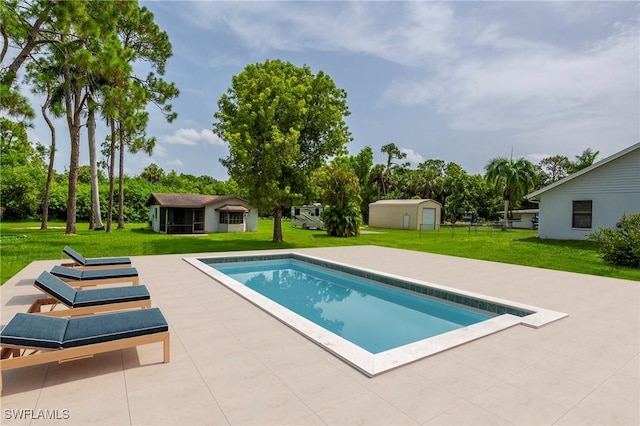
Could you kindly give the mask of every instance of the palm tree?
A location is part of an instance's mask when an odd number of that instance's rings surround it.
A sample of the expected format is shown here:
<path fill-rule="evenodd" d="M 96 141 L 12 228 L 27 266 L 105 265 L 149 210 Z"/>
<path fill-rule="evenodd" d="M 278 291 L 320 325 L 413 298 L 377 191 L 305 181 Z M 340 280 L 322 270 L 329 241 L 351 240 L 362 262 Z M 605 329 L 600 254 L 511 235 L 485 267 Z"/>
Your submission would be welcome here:
<path fill-rule="evenodd" d="M 376 164 L 371 170 L 369 177 L 369 183 L 373 185 L 377 188 L 377 200 L 379 200 L 386 195 L 389 188 L 392 182 L 391 177 L 387 174 L 384 166 L 380 164 Z"/>
<path fill-rule="evenodd" d="M 497 188 L 501 188 L 504 202 L 504 217 L 502 229 L 506 230 L 508 214 L 514 201 L 519 201 L 528 191 L 534 187 L 536 174 L 534 164 L 522 157 L 515 161 L 511 159 L 498 157 L 491 160 L 485 167 L 486 173 L 485 178 Z"/>
<path fill-rule="evenodd" d="M 569 174 L 574 173 L 592 165 L 599 154 L 599 151 L 594 151 L 590 148 L 585 149 L 580 156 L 576 156 L 576 162 L 569 162 Z"/>

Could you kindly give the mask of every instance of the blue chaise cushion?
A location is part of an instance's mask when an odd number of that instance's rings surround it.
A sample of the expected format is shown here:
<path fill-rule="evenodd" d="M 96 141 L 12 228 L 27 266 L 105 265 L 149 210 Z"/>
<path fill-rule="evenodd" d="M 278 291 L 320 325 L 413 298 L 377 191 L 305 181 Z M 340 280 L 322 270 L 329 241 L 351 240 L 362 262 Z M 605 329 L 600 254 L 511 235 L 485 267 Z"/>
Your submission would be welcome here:
<path fill-rule="evenodd" d="M 150 300 L 150 295 L 145 285 L 137 285 L 135 286 L 112 287 L 78 291 L 75 298 L 74 307 L 81 307 L 96 306 L 113 303 L 121 303 L 135 301 L 146 300 Z"/>
<path fill-rule="evenodd" d="M 76 251 L 71 248 L 67 246 L 63 248 L 63 252 L 77 263 L 83 265 L 85 265 L 86 261 L 86 259 Z"/>
<path fill-rule="evenodd" d="M 35 314 L 17 313 L 0 333 L 0 345 L 5 346 L 12 346 L 48 349 L 58 349 L 76 347 L 158 333 L 168 331 L 168 325 L 164 317 L 158 308 L 125 311 L 81 317 L 67 318 L 61 318 Z"/>
<path fill-rule="evenodd" d="M 63 252 L 77 263 L 84 266 L 104 266 L 131 265 L 131 260 L 127 257 L 120 257 L 98 258 L 94 258 L 88 259 L 79 254 L 78 252 L 67 246 L 63 250 Z"/>
<path fill-rule="evenodd" d="M 96 280 L 112 278 L 126 278 L 139 276 L 135 267 L 110 269 L 92 270 L 79 270 L 58 265 L 57 265 L 52 268 L 51 273 L 56 276 L 77 281 Z"/>
<path fill-rule="evenodd" d="M 168 331 L 168 325 L 164 317 L 158 308 L 126 311 L 82 317 L 70 318 L 64 335 L 62 346 L 68 348 L 112 341 L 128 338 Z"/>
<path fill-rule="evenodd" d="M 58 349 L 61 347 L 67 326 L 68 320 L 64 318 L 52 317 L 41 315 L 21 313 L 17 313 L 9 322 L 0 333 L 0 344 L 3 346 L 11 345 L 13 346 L 49 349 Z"/>
<path fill-rule="evenodd" d="M 110 258 L 98 258 L 86 259 L 85 266 L 117 266 L 121 265 L 123 266 L 132 264 L 130 258 L 126 257 L 114 257 Z"/>
<path fill-rule="evenodd" d="M 43 271 L 35 281 L 33 285 L 47 294 L 69 307 L 73 307 L 78 291 L 66 283 L 47 271 Z"/>

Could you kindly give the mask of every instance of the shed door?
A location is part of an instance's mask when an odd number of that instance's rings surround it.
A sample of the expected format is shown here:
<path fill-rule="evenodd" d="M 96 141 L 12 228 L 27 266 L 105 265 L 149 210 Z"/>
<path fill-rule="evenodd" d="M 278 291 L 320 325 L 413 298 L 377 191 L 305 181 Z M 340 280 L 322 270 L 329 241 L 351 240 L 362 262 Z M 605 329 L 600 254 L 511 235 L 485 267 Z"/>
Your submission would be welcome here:
<path fill-rule="evenodd" d="M 422 230 L 431 230 L 435 229 L 436 213 L 436 208 L 423 208 L 422 213 Z"/>
<path fill-rule="evenodd" d="M 403 229 L 409 229 L 410 223 L 410 216 L 407 214 L 406 213 L 403 217 Z"/>

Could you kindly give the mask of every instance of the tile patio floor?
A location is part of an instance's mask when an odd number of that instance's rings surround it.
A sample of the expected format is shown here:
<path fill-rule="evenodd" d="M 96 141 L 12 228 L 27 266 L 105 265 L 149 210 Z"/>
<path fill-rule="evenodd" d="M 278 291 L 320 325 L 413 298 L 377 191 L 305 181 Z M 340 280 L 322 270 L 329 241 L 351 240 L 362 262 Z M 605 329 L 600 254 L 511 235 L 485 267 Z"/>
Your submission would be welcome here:
<path fill-rule="evenodd" d="M 1 424 L 128 425 L 274 424 L 485 425 L 493 424 L 640 425 L 640 283 L 400 250 L 369 246 L 303 250 L 299 252 L 568 313 L 569 317 L 536 330 L 518 326 L 419 361 L 370 379 L 217 283 L 182 260 L 185 255 L 145 256 L 131 258 L 152 295 L 153 305 L 160 308 L 169 322 L 171 335 L 171 363 L 162 365 L 161 345 L 156 344 L 101 355 L 75 362 L 37 366 L 4 372 Z M 26 308 L 39 293 L 31 284 L 41 271 L 49 269 L 59 261 L 34 261 L 0 288 L 2 324 Z M 13 410 L 32 410 L 35 416 L 43 410 L 68 410 L 67 420 L 15 419 Z"/>

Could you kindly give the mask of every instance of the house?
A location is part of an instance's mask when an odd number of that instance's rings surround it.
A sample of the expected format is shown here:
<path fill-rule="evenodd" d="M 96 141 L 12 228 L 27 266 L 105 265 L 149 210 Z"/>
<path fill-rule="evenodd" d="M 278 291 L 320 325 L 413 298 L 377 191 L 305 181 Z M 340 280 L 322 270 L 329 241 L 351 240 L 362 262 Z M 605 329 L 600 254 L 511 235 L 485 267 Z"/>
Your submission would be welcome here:
<path fill-rule="evenodd" d="M 369 226 L 374 227 L 393 228 L 398 229 L 429 230 L 438 229 L 440 225 L 442 207 L 440 203 L 431 199 L 396 199 L 394 200 L 380 200 L 369 204 Z"/>
<path fill-rule="evenodd" d="M 539 209 L 518 209 L 511 211 L 511 215 L 508 215 L 508 228 L 527 229 L 536 229 L 538 225 Z M 504 214 L 502 211 L 501 213 L 503 216 Z"/>
<path fill-rule="evenodd" d="M 250 207 L 245 199 L 234 195 L 211 195 L 168 193 L 152 193 L 145 205 L 149 207 L 149 225 L 156 232 L 170 234 L 185 234 L 257 231 L 258 214 L 257 210 Z"/>
<path fill-rule="evenodd" d="M 624 213 L 628 215 L 640 212 L 640 142 L 541 189 L 526 195 L 527 199 L 539 203 L 540 212 L 539 219 L 539 238 L 582 240 L 589 233 L 595 231 L 600 227 L 613 228 Z"/>

